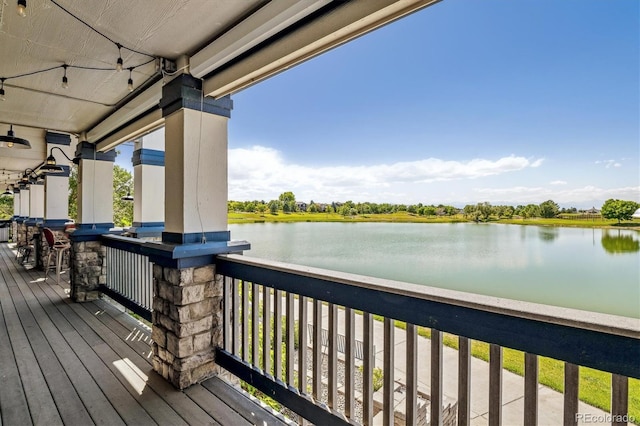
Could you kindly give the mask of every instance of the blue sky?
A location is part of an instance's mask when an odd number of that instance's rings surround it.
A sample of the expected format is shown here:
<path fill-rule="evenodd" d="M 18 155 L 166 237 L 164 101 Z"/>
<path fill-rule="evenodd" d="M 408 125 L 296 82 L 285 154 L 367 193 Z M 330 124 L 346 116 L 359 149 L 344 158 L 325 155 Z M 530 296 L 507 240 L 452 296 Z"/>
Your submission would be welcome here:
<path fill-rule="evenodd" d="M 552 198 L 563 205 L 590 206 L 611 197 L 640 200 L 640 87 L 640 3 L 634 0 L 447 0 L 393 23 L 234 95 L 235 106 L 229 126 L 230 165 L 230 200 L 273 199 L 283 191 L 292 190 L 299 199 L 321 201 L 344 200 L 386 202 L 463 204 L 483 201 L 516 203 L 539 202 Z"/>
<path fill-rule="evenodd" d="M 359 201 L 464 205 L 479 202 L 518 204 L 552 199 L 564 206 L 599 207 L 607 198 L 640 199 L 640 3 L 635 0 L 446 0 L 366 35 L 234 95 L 234 109 L 229 125 L 229 198 L 234 200 L 273 199 L 285 191 L 293 191 L 299 200 L 323 202 L 352 200 Z"/>

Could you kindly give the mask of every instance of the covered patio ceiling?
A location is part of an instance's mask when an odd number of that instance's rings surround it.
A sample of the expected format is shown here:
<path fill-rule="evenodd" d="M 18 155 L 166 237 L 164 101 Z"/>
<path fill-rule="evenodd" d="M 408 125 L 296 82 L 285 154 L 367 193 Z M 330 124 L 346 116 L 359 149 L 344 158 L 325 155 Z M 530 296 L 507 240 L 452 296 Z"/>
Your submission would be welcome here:
<path fill-rule="evenodd" d="M 174 73 L 187 72 L 203 80 L 205 95 L 217 97 L 231 94 L 387 23 L 432 4 L 438 0 L 312 1 L 282 0 L 83 0 L 26 0 L 25 18 L 17 13 L 17 0 L 6 0 L 0 4 L 0 78 L 4 79 L 5 100 L 0 102 L 0 134 L 5 135 L 12 124 L 17 137 L 29 139 L 33 147 L 29 150 L 0 149 L 0 172 L 36 167 L 47 156 L 44 135 L 47 130 L 68 133 L 98 145 L 98 149 L 104 151 L 163 123 L 158 107 L 162 86 Z M 123 62 L 123 71 L 115 71 L 119 55 Z M 66 65 L 68 88 L 61 87 Z M 133 83 L 133 91 L 128 86 L 129 77 Z"/>

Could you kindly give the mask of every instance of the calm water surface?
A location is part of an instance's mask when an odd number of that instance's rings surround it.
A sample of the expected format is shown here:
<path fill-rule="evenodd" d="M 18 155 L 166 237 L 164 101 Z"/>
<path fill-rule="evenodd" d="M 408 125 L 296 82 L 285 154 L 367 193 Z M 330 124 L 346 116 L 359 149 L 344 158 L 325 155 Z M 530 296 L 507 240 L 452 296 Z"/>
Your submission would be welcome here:
<path fill-rule="evenodd" d="M 543 227 L 489 224 L 407 224 L 371 223 L 305 223 L 230 224 L 232 238 L 250 241 L 252 248 L 246 255 L 256 257 L 475 293 L 640 318 L 640 235 L 637 231 Z"/>

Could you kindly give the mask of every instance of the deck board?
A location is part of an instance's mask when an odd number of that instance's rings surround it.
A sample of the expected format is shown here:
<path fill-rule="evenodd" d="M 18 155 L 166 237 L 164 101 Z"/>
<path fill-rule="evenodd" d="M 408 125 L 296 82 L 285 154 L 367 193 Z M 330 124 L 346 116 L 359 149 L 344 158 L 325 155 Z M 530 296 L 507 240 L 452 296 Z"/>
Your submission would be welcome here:
<path fill-rule="evenodd" d="M 218 378 L 211 379 L 203 385 L 195 385 L 184 391 L 178 391 L 152 370 L 150 352 L 150 334 L 147 328 L 105 301 L 98 301 L 80 304 L 72 302 L 68 297 L 68 283 L 55 284 L 51 279 L 44 283 L 42 271 L 26 270 L 14 260 L 14 256 L 7 243 L 0 243 L 0 343 L 0 426 L 36 424 L 51 425 L 129 424 L 134 425 L 216 425 L 285 424 L 270 413 Z"/>

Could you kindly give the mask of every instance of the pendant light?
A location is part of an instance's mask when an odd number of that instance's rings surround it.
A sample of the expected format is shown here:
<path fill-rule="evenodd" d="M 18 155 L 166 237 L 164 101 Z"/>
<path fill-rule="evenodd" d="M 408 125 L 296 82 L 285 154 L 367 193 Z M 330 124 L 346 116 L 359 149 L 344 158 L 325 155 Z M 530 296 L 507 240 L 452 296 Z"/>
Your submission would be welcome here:
<path fill-rule="evenodd" d="M 134 88 L 133 85 L 132 74 L 133 68 L 129 68 L 130 75 L 129 76 L 128 83 L 127 87 L 128 87 L 129 92 L 132 92 Z"/>
<path fill-rule="evenodd" d="M 18 15 L 23 16 L 21 17 L 26 17 L 26 9 L 27 7 L 26 0 L 18 0 L 17 3 L 17 11 Z"/>
<path fill-rule="evenodd" d="M 62 66 L 64 70 L 64 74 L 62 78 L 61 88 L 66 89 L 68 88 L 68 79 L 66 74 L 68 65 L 67 66 L 66 64 Z"/>
<path fill-rule="evenodd" d="M 121 47 L 122 47 L 118 42 L 116 45 L 118 48 L 118 58 L 116 64 L 116 70 L 117 72 L 121 72 L 123 69 L 123 60 L 121 54 Z"/>
<path fill-rule="evenodd" d="M 0 148 L 7 148 L 28 149 L 32 148 L 28 140 L 16 137 L 15 137 L 11 124 L 10 129 L 6 136 L 0 134 Z"/>

